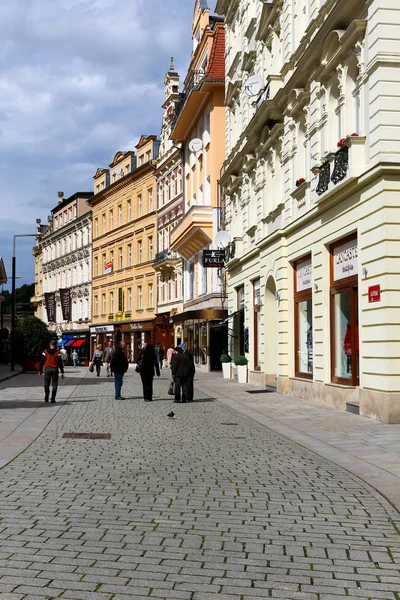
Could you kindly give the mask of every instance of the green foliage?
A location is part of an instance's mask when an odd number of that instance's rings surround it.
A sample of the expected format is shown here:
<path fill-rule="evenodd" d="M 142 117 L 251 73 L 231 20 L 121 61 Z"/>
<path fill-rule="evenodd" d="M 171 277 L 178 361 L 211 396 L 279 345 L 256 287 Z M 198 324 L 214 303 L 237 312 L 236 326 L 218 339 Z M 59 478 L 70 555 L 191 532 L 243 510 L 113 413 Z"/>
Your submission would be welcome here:
<path fill-rule="evenodd" d="M 17 321 L 13 340 L 16 362 L 22 364 L 24 359 L 33 358 L 39 358 L 44 349 L 46 349 L 51 339 L 55 339 L 56 335 L 50 332 L 44 322 L 34 316 L 28 316 Z"/>
<path fill-rule="evenodd" d="M 248 360 L 245 356 L 241 355 L 238 355 L 235 359 L 235 365 L 238 366 L 245 366 L 248 364 Z"/>
<path fill-rule="evenodd" d="M 231 358 L 228 354 L 225 353 L 221 355 L 220 360 L 221 363 L 230 363 L 232 359 Z"/>

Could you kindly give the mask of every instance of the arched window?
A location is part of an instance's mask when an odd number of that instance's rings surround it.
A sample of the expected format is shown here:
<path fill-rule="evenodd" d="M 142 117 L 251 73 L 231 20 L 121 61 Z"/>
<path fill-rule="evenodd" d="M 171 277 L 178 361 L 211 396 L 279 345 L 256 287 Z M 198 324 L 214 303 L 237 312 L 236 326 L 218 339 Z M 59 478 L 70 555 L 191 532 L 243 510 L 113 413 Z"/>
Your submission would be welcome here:
<path fill-rule="evenodd" d="M 345 97 L 346 95 L 346 134 L 356 133 L 360 133 L 361 126 L 360 117 L 360 91 L 357 84 L 358 73 L 359 71 L 357 56 L 353 55 L 350 59 L 347 67 Z"/>
<path fill-rule="evenodd" d="M 341 110 L 339 103 L 339 82 L 336 76 L 332 81 L 329 91 L 328 118 L 328 129 L 329 133 L 328 138 L 328 148 L 331 150 L 335 148 L 338 141 L 342 136 L 342 130 L 343 128 Z"/>

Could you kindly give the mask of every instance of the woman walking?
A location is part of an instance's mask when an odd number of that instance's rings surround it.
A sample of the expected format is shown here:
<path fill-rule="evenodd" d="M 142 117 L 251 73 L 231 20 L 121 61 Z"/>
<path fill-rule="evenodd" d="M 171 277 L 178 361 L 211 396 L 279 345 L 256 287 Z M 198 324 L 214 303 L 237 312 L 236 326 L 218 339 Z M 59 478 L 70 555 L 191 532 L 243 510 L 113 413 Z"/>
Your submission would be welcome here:
<path fill-rule="evenodd" d="M 103 352 L 102 351 L 102 346 L 99 344 L 96 349 L 93 356 L 93 363 L 96 369 L 96 372 L 97 376 L 100 376 L 100 372 L 102 363 Z"/>
<path fill-rule="evenodd" d="M 160 370 L 154 347 L 153 345 L 147 344 L 143 350 L 140 359 L 140 373 L 143 389 L 143 397 L 145 402 L 152 401 L 153 391 L 153 382 L 155 371 L 158 377 L 160 376 Z"/>

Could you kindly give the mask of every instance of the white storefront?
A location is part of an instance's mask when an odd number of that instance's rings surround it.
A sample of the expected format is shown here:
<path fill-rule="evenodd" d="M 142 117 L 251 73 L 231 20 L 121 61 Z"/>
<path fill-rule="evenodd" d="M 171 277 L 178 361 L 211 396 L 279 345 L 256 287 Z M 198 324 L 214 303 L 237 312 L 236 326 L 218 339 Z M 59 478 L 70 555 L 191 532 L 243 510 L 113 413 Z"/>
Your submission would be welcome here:
<path fill-rule="evenodd" d="M 226 225 L 236 246 L 235 257 L 229 261 L 229 309 L 236 338 L 231 338 L 232 355 L 244 351 L 249 361 L 249 380 L 258 385 L 275 384 L 280 391 L 388 422 L 400 422 L 400 377 L 397 366 L 400 358 L 400 323 L 398 302 L 400 287 L 399 195 L 400 150 L 397 111 L 400 93 L 400 72 L 393 58 L 392 46 L 399 43 L 400 10 L 389 0 L 320 2 L 306 0 L 265 3 L 254 0 L 218 1 L 217 11 L 225 15 L 227 35 L 226 71 L 227 157 L 220 187 L 227 206 Z M 342 14 L 341 29 L 337 25 L 337 14 Z"/>

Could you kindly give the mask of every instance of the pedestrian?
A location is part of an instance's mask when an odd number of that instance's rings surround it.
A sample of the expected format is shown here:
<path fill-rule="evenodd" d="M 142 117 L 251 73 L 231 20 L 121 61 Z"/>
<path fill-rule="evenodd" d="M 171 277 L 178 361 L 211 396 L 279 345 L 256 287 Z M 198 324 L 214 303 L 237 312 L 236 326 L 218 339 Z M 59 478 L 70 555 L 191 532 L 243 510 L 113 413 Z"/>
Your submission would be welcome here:
<path fill-rule="evenodd" d="M 53 340 L 49 344 L 49 348 L 43 351 L 41 358 L 39 370 L 39 376 L 44 375 L 44 386 L 45 396 L 44 401 L 48 403 L 50 392 L 50 383 L 52 387 L 51 403 L 55 403 L 55 400 L 57 392 L 59 375 L 59 370 L 61 373 L 61 378 L 64 379 L 64 365 L 60 353 L 57 349 L 57 342 Z"/>
<path fill-rule="evenodd" d="M 117 400 L 122 400 L 126 399 L 121 396 L 121 391 L 123 383 L 123 378 L 128 369 L 129 364 L 125 354 L 125 342 L 121 341 L 119 345 L 115 349 L 113 353 L 111 358 L 110 365 L 111 370 L 114 374 L 115 398 Z"/>
<path fill-rule="evenodd" d="M 159 366 L 160 369 L 162 369 L 162 365 L 164 357 L 164 349 L 159 345 L 156 353 L 157 359 Z"/>
<path fill-rule="evenodd" d="M 167 351 L 167 358 L 168 364 L 171 368 L 172 358 L 175 353 L 176 352 L 173 344 L 171 344 Z"/>
<path fill-rule="evenodd" d="M 77 365 L 79 360 L 79 355 L 76 349 L 74 349 L 72 353 L 72 359 L 74 368 L 76 368 Z"/>
<path fill-rule="evenodd" d="M 179 345 L 182 348 L 183 352 L 190 360 L 192 365 L 192 369 L 191 372 L 188 377 L 188 395 L 187 400 L 188 402 L 192 402 L 194 397 L 194 378 L 196 370 L 195 368 L 194 357 L 193 353 L 188 349 L 187 348 L 185 343 L 183 343 Z"/>
<path fill-rule="evenodd" d="M 93 361 L 92 361 L 96 369 L 96 373 L 99 378 L 100 374 L 102 364 L 103 354 L 102 350 L 102 346 L 99 344 L 96 349 L 93 356 Z"/>
<path fill-rule="evenodd" d="M 59 351 L 61 358 L 63 362 L 63 363 L 64 368 L 66 364 L 68 359 L 68 355 L 66 350 L 64 346 L 62 346 L 60 351 Z"/>
<path fill-rule="evenodd" d="M 105 348 L 103 354 L 103 361 L 106 365 L 107 378 L 108 377 L 110 377 L 112 373 L 111 370 L 110 365 L 112 357 L 112 356 L 114 352 L 113 344 L 111 340 L 109 340 L 106 347 Z"/>
<path fill-rule="evenodd" d="M 178 403 L 180 402 L 185 403 L 189 397 L 188 383 L 188 379 L 192 371 L 192 365 L 189 357 L 183 353 L 183 350 L 180 346 L 176 348 L 176 354 L 173 354 L 171 368 L 172 374 L 175 384 L 175 396 L 174 403 Z"/>
<path fill-rule="evenodd" d="M 140 357 L 140 375 L 142 382 L 144 402 L 150 402 L 153 398 L 153 382 L 155 371 L 158 377 L 160 376 L 160 370 L 158 358 L 156 355 L 154 346 L 148 343 L 143 350 Z"/>

